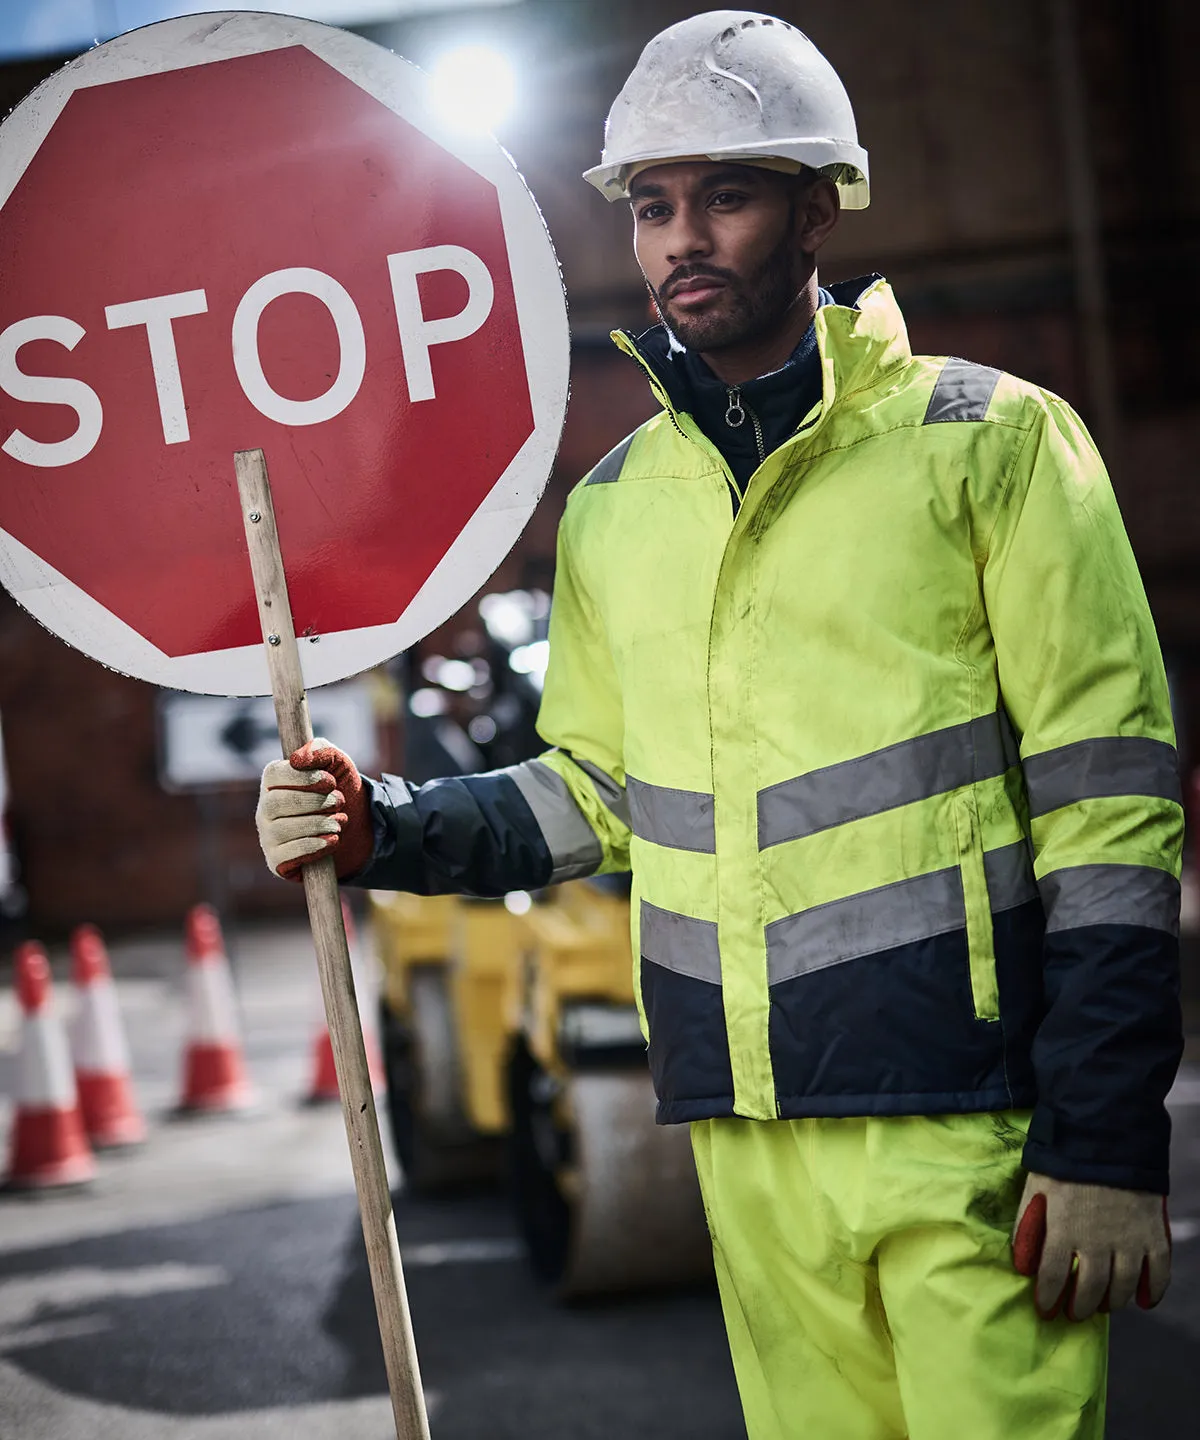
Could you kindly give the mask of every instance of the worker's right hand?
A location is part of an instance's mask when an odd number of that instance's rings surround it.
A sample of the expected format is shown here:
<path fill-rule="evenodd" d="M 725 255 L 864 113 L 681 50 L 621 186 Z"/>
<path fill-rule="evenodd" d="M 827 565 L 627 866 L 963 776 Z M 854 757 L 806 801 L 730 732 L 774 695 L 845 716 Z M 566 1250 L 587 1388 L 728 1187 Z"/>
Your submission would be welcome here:
<path fill-rule="evenodd" d="M 314 739 L 284 760 L 272 761 L 263 772 L 256 817 L 259 840 L 268 868 L 287 879 L 299 880 L 304 865 L 331 853 L 339 879 L 357 872 L 369 862 L 375 846 L 366 792 L 352 758 L 325 739 Z"/>

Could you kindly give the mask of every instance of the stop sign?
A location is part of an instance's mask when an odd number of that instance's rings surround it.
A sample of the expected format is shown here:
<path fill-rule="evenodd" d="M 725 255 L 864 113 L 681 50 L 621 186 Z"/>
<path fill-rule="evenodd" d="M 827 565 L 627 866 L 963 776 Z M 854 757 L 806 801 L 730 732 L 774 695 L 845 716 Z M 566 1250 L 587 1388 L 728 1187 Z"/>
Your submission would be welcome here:
<path fill-rule="evenodd" d="M 467 601 L 513 544 L 543 489 L 558 442 L 567 397 L 568 341 L 561 278 L 539 211 L 507 156 L 491 138 L 460 133 L 437 115 L 423 73 L 366 40 L 308 22 L 254 13 L 192 15 L 134 31 L 85 54 L 43 84 L 0 129 L 0 580 L 48 628 L 110 666 L 165 686 L 210 693 L 270 693 L 233 469 L 234 451 L 261 447 L 266 454 L 306 683 L 316 685 L 348 676 L 405 648 Z"/>

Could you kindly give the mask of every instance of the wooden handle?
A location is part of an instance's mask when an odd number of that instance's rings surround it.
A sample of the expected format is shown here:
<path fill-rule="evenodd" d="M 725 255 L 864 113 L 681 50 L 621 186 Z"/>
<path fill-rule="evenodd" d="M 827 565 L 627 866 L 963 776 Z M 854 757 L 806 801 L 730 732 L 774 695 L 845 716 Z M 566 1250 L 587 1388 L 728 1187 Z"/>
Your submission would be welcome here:
<path fill-rule="evenodd" d="M 333 859 L 326 858 L 304 866 L 303 879 L 351 1157 L 398 1440 L 429 1440 L 429 1430 L 368 1066 L 363 1040 Z M 285 757 L 313 738 L 263 450 L 237 451 L 234 460 L 278 724 Z"/>

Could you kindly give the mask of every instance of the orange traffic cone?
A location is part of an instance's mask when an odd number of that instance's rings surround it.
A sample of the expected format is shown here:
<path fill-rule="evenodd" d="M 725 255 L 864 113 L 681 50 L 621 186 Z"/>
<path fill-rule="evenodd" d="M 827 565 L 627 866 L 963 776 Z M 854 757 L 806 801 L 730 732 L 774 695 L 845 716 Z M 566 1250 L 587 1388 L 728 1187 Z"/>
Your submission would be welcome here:
<path fill-rule="evenodd" d="M 14 956 L 17 994 L 24 1015 L 17 1076 L 16 1111 L 10 1143 L 9 1186 L 17 1188 L 42 1188 L 83 1183 L 95 1177 L 95 1162 L 87 1142 L 77 1096 L 66 1035 L 54 1011 L 50 968 L 43 948 L 34 941 L 21 944 Z"/>
<path fill-rule="evenodd" d="M 189 1037 L 185 1055 L 183 1089 L 179 1110 L 183 1112 L 212 1112 L 244 1109 L 253 1102 L 253 1094 L 246 1074 L 239 1031 L 236 1002 L 218 918 L 209 905 L 198 905 L 189 910 L 186 922 L 187 980 L 189 1011 Z"/>
<path fill-rule="evenodd" d="M 306 1098 L 306 1104 L 319 1104 L 335 1102 L 340 1098 L 331 1038 L 322 1004 L 312 1051 L 312 1082 Z M 373 1093 L 380 1094 L 385 1087 L 382 1059 L 374 1030 L 361 1015 L 364 1043 Z M 342 898 L 342 913 L 352 965 L 352 975 L 356 969 L 355 962 L 358 958 L 356 929 L 348 903 Z M 357 993 L 359 977 L 355 974 Z"/>
<path fill-rule="evenodd" d="M 311 1105 L 337 1102 L 340 1094 L 335 1065 L 331 1037 L 326 1025 L 322 1022 L 314 1039 L 313 1050 L 313 1080 L 304 1102 Z"/>
<path fill-rule="evenodd" d="M 145 1140 L 146 1128 L 133 1094 L 129 1054 L 106 949 L 99 931 L 93 925 L 80 925 L 70 939 L 77 1006 L 70 1032 L 80 1106 L 89 1140 L 95 1148 L 130 1146 Z"/>

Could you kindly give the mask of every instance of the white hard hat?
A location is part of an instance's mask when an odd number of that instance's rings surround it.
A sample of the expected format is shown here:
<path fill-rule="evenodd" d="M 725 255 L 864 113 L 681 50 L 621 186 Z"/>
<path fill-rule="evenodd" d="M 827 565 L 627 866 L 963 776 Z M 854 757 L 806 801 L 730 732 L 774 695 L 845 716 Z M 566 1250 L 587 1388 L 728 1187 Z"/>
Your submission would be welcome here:
<path fill-rule="evenodd" d="M 844 208 L 863 209 L 869 203 L 868 156 L 859 145 L 851 103 L 835 70 L 804 34 L 785 22 L 757 12 L 716 9 L 668 27 L 648 43 L 608 114 L 602 162 L 583 176 L 609 199 L 627 198 L 630 175 L 650 162 L 703 158 L 749 164 L 772 160 L 823 171 L 836 183 Z"/>

